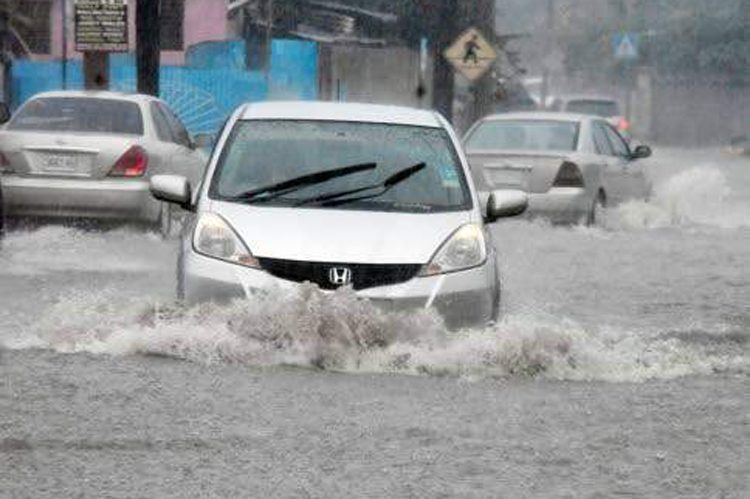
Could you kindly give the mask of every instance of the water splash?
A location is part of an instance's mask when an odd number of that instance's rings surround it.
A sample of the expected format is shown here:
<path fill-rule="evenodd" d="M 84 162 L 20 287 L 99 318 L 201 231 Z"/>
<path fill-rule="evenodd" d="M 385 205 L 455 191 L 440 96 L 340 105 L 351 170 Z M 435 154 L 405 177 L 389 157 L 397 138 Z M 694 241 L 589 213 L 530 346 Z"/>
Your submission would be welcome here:
<path fill-rule="evenodd" d="M 564 380 L 638 381 L 730 370 L 750 373 L 750 360 L 744 355 L 713 354 L 703 345 L 682 341 L 679 335 L 658 335 L 614 329 L 588 329 L 571 320 L 544 320 L 524 315 L 511 315 L 493 328 L 448 332 L 437 315 L 427 310 L 397 313 L 384 311 L 346 291 L 327 294 L 312 286 L 301 286 L 295 293 L 239 301 L 227 306 L 207 304 L 188 309 L 112 299 L 115 291 L 93 294 L 81 292 L 67 297 L 51 308 L 31 329 L 24 344 L 5 344 L 6 348 L 44 347 L 60 352 L 85 352 L 110 355 L 161 355 L 204 363 L 226 362 L 263 366 L 291 365 L 349 372 L 377 372 L 464 377 L 472 379 L 532 376 Z"/>
<path fill-rule="evenodd" d="M 678 173 L 655 187 L 651 201 L 633 201 L 627 202 L 609 211 L 605 220 L 605 227 L 617 230 L 650 229 L 672 227 L 701 226 L 709 226 L 727 229 L 750 227 L 750 205 L 732 199 L 732 190 L 725 174 L 718 167 L 701 166 L 688 169 Z"/>

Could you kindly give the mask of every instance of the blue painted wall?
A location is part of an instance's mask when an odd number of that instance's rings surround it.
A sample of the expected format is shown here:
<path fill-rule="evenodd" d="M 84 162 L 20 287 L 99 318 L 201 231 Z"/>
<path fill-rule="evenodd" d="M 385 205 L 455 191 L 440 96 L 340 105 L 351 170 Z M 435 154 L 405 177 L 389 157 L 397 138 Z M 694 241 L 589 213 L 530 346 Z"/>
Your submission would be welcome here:
<path fill-rule="evenodd" d="M 160 95 L 178 114 L 192 133 L 216 131 L 226 117 L 241 103 L 271 99 L 311 100 L 317 98 L 318 77 L 317 46 L 313 43 L 294 40 L 273 40 L 269 85 L 263 72 L 246 70 L 244 42 L 236 41 L 203 43 L 190 48 L 186 55 L 186 66 L 161 66 L 160 71 Z M 60 61 L 45 62 L 21 60 L 14 61 L 11 73 L 12 89 L 11 108 L 16 108 L 37 92 L 62 89 L 62 65 Z M 110 58 L 110 89 L 119 91 L 134 92 L 136 87 L 135 57 L 131 54 L 112 54 Z M 68 60 L 67 67 L 66 89 L 81 89 L 83 85 L 81 62 Z"/>

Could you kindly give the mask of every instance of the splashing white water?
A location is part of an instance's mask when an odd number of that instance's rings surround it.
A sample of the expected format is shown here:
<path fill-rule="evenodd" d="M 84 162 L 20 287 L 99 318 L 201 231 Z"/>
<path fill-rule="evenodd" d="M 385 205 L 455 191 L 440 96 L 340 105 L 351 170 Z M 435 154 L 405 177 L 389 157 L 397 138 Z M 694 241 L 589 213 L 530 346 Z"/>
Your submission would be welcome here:
<path fill-rule="evenodd" d="M 612 229 L 629 230 L 702 225 L 728 229 L 750 227 L 750 205 L 731 199 L 732 191 L 725 175 L 717 167 L 693 167 L 669 178 L 663 183 L 655 187 L 651 201 L 630 201 L 610 210 L 606 218 L 605 227 Z"/>
<path fill-rule="evenodd" d="M 114 298 L 115 292 L 75 294 L 58 303 L 33 326 L 22 342 L 6 343 L 5 348 L 43 347 L 62 352 L 85 352 L 114 355 L 159 354 L 199 362 L 239 362 L 257 366 L 296 365 L 341 371 L 444 375 L 472 378 L 519 376 L 540 376 L 552 379 L 579 380 L 638 381 L 728 370 L 748 371 L 750 361 L 744 356 L 708 355 L 700 346 L 687 344 L 676 338 L 610 329 L 589 330 L 571 321 L 551 321 L 515 314 L 492 328 L 447 332 L 438 316 L 428 311 L 405 313 L 385 312 L 345 291 L 326 295 L 312 286 L 300 286 L 297 292 L 237 302 L 227 306 L 203 305 L 187 310 L 176 307 L 161 308 L 133 300 L 125 303 Z"/>

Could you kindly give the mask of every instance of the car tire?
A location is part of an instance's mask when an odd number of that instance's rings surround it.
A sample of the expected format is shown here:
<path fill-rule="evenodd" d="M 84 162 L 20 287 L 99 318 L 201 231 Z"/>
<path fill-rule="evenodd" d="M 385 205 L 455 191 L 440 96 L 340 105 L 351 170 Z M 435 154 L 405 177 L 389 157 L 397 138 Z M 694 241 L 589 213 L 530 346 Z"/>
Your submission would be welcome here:
<path fill-rule="evenodd" d="M 587 226 L 592 226 L 601 221 L 602 219 L 603 210 L 606 208 L 606 196 L 604 191 L 600 190 L 597 194 L 594 200 L 587 216 L 586 223 Z"/>

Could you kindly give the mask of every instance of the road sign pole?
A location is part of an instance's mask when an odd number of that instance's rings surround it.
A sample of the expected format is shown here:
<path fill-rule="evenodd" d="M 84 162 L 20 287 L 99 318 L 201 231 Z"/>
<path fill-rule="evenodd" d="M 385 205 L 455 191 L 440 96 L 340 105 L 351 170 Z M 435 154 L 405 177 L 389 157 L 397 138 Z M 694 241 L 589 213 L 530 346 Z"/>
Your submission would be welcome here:
<path fill-rule="evenodd" d="M 109 88 L 109 53 L 115 51 L 128 51 L 128 5 L 127 0 L 74 0 L 75 20 L 75 46 L 77 51 L 83 53 L 84 88 L 91 90 L 100 90 Z M 67 43 L 63 37 L 63 61 L 66 57 Z M 67 16 L 63 16 L 63 33 L 65 33 Z M 138 5 L 151 3 L 158 4 L 158 2 L 138 2 Z M 62 69 L 67 72 L 64 64 Z"/>

